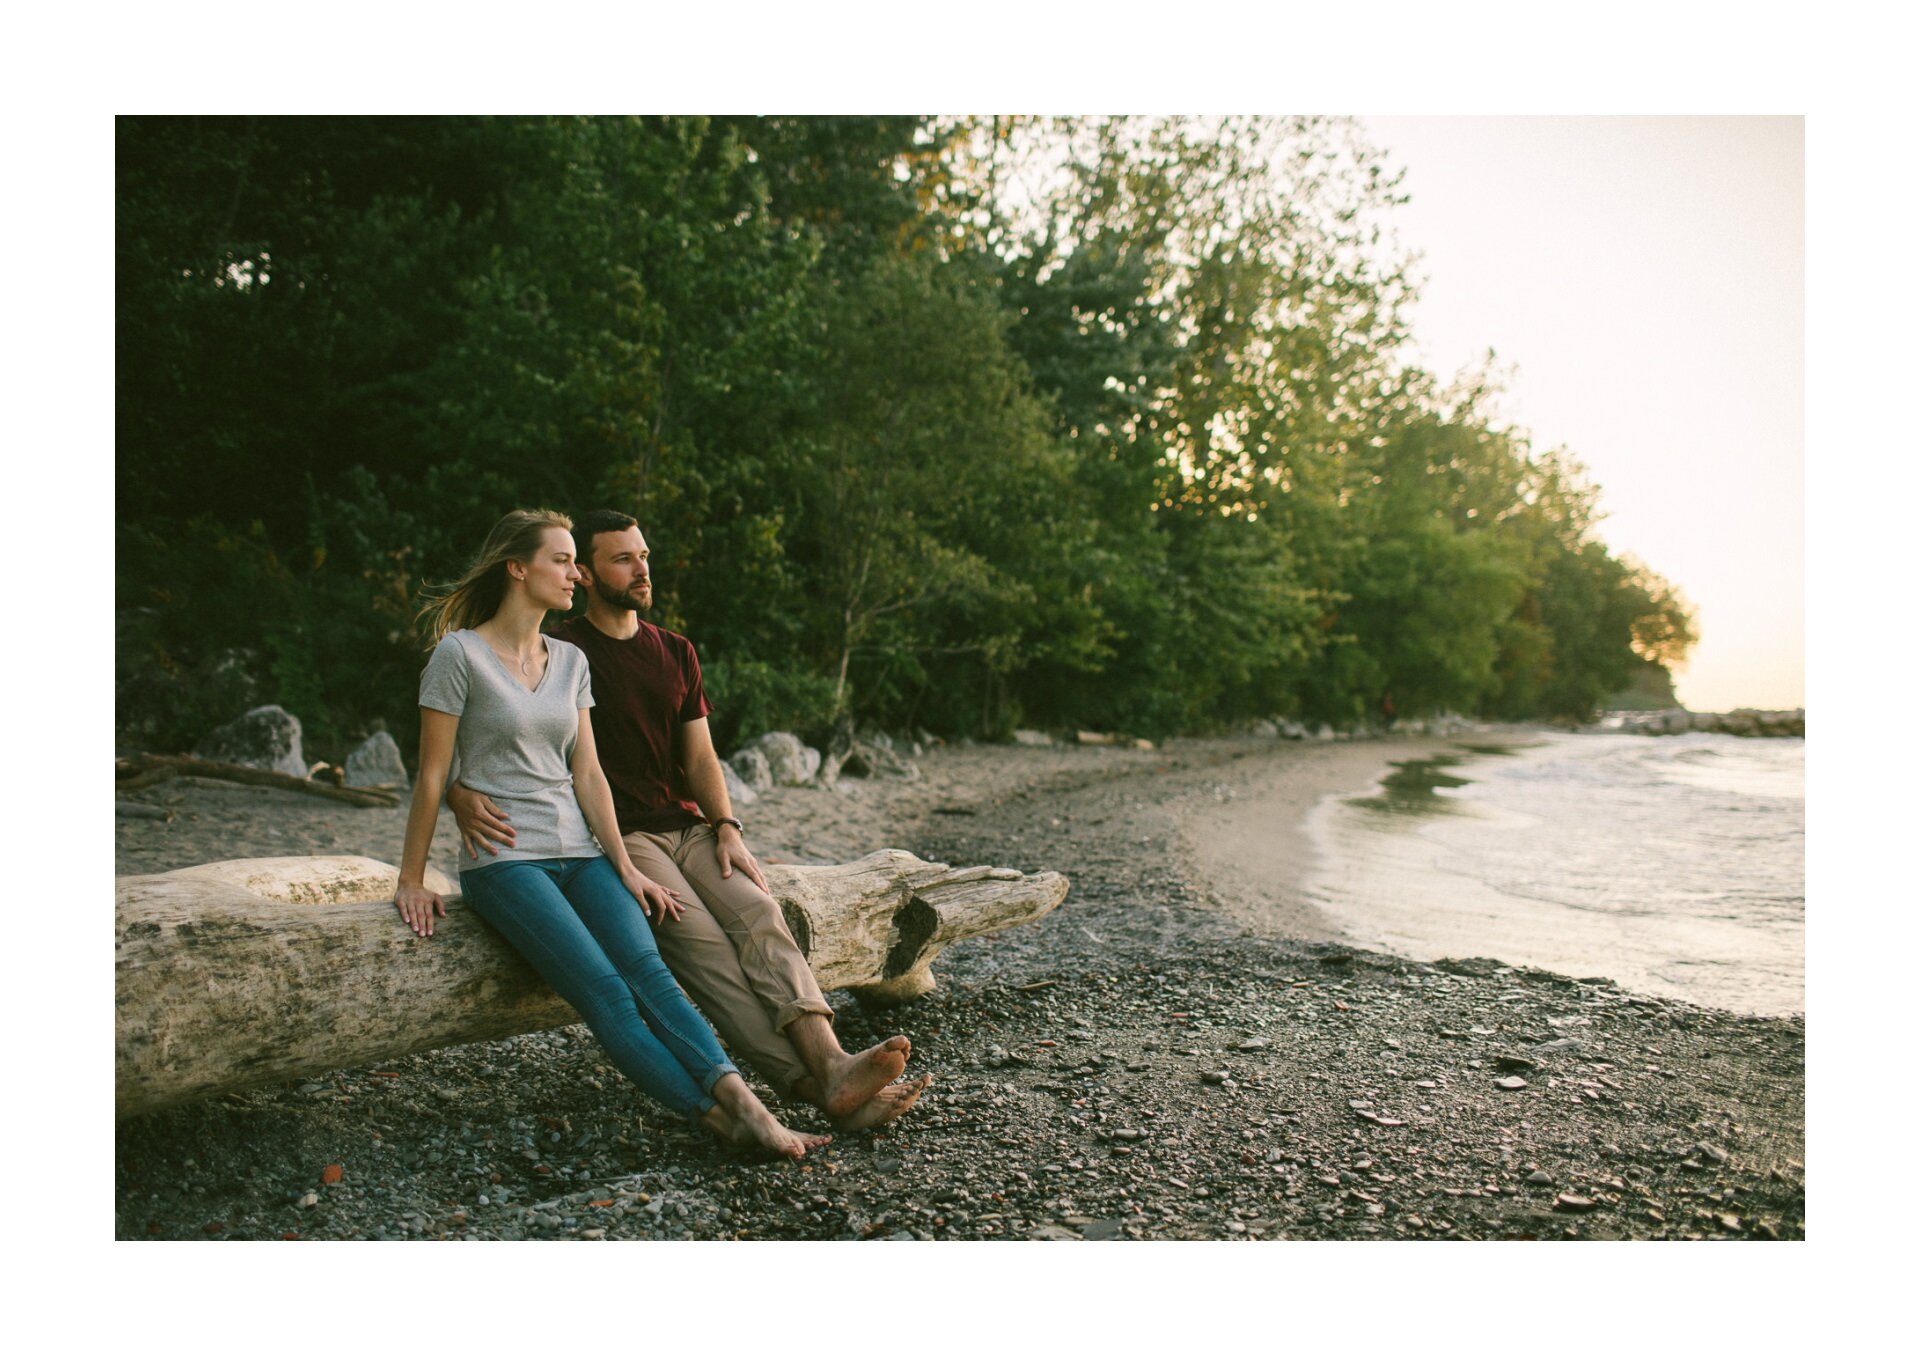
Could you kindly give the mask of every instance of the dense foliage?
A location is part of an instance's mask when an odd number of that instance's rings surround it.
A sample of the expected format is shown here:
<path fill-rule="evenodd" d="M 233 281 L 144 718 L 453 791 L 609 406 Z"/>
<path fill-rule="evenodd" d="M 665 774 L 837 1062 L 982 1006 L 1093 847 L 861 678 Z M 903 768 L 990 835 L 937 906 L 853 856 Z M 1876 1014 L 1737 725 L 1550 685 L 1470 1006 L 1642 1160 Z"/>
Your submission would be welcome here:
<path fill-rule="evenodd" d="M 625 119 L 127 118 L 117 129 L 118 723 L 130 742 L 180 747 L 253 702 L 278 701 L 304 718 L 314 748 L 334 752 L 382 719 L 410 740 L 420 648 L 411 620 L 423 584 L 455 576 L 494 518 L 511 506 L 621 507 L 639 515 L 655 553 L 658 620 L 694 634 L 709 670 L 721 746 L 776 725 L 816 733 L 836 719 L 991 736 L 1025 723 L 1170 733 L 1276 714 L 1344 723 L 1437 710 L 1574 717 L 1683 656 L 1694 638 L 1687 608 L 1657 576 L 1612 556 L 1593 536 L 1593 492 L 1575 465 L 1495 423 L 1485 388 L 1444 388 L 1402 358 L 1408 282 L 1380 232 L 1396 201 L 1393 177 L 1347 125 L 1313 120 L 720 118 Z"/>

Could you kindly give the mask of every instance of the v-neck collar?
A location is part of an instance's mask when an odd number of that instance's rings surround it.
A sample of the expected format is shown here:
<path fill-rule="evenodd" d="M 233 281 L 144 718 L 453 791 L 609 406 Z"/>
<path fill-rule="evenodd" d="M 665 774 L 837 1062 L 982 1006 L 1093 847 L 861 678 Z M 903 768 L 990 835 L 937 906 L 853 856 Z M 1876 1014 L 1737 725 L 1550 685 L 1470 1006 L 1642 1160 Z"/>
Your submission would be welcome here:
<path fill-rule="evenodd" d="M 538 681 L 530 688 L 526 686 L 521 675 L 509 668 L 494 647 L 483 637 L 479 636 L 476 629 L 472 633 L 493 661 L 514 685 L 529 696 L 538 695 L 550 676 L 553 668 L 551 643 L 543 632 L 540 637 L 546 661 Z"/>

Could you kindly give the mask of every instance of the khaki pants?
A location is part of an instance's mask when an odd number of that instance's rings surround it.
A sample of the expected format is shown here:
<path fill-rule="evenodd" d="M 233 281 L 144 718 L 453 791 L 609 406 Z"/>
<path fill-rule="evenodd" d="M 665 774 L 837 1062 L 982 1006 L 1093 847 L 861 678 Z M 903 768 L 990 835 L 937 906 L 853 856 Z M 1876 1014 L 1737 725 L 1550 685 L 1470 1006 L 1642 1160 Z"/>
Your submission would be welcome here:
<path fill-rule="evenodd" d="M 654 925 L 654 937 L 671 971 L 737 1055 L 746 1059 L 783 1095 L 809 1073 L 783 1028 L 805 1014 L 834 1015 L 788 929 L 776 902 L 739 869 L 723 879 L 716 854 L 717 838 L 711 826 L 703 824 L 666 833 L 634 832 L 623 837 L 633 863 L 645 876 L 679 893 L 686 907 L 682 917 Z"/>

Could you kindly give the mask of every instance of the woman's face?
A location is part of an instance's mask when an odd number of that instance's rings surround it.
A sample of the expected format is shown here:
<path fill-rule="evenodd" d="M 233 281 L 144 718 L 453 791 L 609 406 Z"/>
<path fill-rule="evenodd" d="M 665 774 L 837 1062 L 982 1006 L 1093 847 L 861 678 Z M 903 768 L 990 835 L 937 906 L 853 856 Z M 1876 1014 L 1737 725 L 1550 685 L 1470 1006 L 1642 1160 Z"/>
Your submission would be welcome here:
<path fill-rule="evenodd" d="M 524 567 L 524 581 L 531 600 L 545 609 L 564 611 L 571 607 L 574 585 L 583 578 L 574 560 L 575 545 L 571 533 L 559 527 L 549 527 L 543 533 L 540 547 Z"/>

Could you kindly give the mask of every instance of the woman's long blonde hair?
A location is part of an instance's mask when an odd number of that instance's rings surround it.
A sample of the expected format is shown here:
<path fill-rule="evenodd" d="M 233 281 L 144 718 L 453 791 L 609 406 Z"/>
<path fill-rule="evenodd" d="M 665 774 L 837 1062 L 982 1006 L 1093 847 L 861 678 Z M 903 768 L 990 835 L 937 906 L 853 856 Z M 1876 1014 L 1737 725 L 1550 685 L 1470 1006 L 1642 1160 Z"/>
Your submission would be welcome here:
<path fill-rule="evenodd" d="M 475 627 L 497 613 L 506 595 L 508 575 L 505 567 L 509 561 L 530 562 L 538 552 L 545 532 L 552 527 L 572 531 L 571 518 L 550 509 L 512 510 L 492 528 L 474 561 L 460 580 L 435 593 L 415 617 L 425 630 L 427 649 L 432 649 L 449 631 Z"/>

